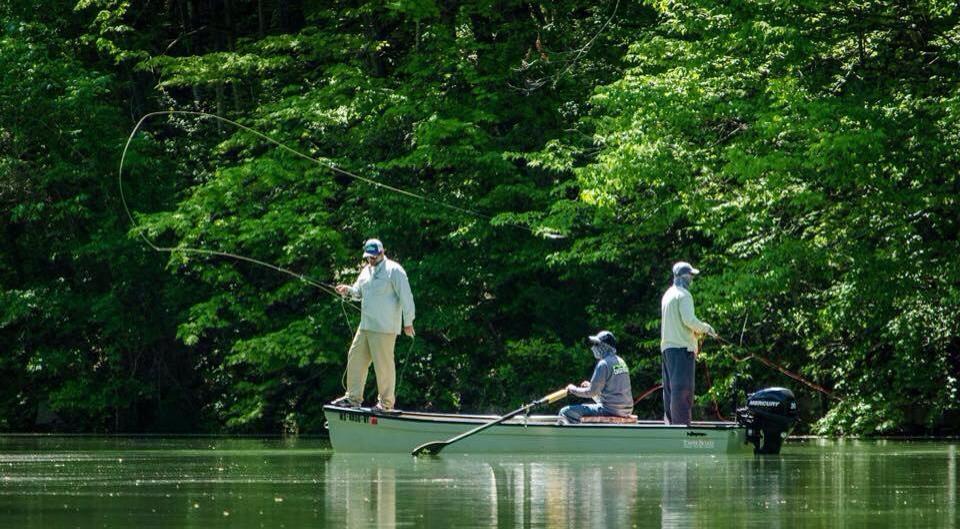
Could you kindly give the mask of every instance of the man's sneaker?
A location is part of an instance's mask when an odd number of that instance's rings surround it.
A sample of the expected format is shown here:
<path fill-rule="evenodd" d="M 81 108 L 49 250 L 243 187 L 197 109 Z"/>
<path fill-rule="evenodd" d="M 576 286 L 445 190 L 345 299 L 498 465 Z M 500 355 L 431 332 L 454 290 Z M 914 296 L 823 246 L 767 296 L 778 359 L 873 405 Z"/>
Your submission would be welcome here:
<path fill-rule="evenodd" d="M 393 415 L 399 415 L 402 411 L 391 408 L 385 408 L 379 403 L 371 408 L 371 411 L 378 414 Z"/>
<path fill-rule="evenodd" d="M 329 402 L 330 405 L 348 408 L 359 408 L 359 404 L 352 401 L 346 396 L 344 396 Z"/>

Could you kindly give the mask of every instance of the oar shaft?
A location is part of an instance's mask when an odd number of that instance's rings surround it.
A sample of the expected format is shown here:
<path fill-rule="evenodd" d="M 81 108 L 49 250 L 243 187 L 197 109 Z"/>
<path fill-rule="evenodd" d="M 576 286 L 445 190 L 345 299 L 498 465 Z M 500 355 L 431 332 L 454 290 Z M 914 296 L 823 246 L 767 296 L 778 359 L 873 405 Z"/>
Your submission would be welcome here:
<path fill-rule="evenodd" d="M 412 455 L 416 456 L 420 453 L 424 452 L 433 454 L 437 454 L 445 447 L 460 440 L 478 433 L 486 429 L 501 423 L 536 406 L 557 401 L 568 395 L 565 388 L 549 394 L 540 399 L 536 400 L 498 418 L 454 437 L 446 441 L 435 441 L 421 445 L 413 450 Z"/>
<path fill-rule="evenodd" d="M 493 421 L 484 424 L 448 440 L 445 444 L 450 444 L 466 437 L 468 437 L 488 428 L 501 423 L 523 412 L 540 403 L 540 401 L 535 401 L 535 402 L 528 404 Z"/>

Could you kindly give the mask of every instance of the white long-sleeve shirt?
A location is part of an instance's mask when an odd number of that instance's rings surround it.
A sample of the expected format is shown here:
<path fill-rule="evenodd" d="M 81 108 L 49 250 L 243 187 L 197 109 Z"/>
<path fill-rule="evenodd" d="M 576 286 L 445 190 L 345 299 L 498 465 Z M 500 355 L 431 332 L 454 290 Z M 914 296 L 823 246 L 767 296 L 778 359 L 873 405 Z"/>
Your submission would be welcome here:
<path fill-rule="evenodd" d="M 383 333 L 400 334 L 402 321 L 403 326 L 411 326 L 415 318 L 415 306 L 414 301 L 406 272 L 399 263 L 385 258 L 375 266 L 365 265 L 354 284 L 350 287 L 349 292 L 352 298 L 361 301 L 361 317 L 359 329 Z"/>
<path fill-rule="evenodd" d="M 698 319 L 695 314 L 694 303 L 691 293 L 685 288 L 673 285 L 663 295 L 661 303 L 661 351 L 671 348 L 684 348 L 692 352 L 696 351 L 698 346 L 696 334 L 713 334 L 714 330 L 710 325 Z"/>

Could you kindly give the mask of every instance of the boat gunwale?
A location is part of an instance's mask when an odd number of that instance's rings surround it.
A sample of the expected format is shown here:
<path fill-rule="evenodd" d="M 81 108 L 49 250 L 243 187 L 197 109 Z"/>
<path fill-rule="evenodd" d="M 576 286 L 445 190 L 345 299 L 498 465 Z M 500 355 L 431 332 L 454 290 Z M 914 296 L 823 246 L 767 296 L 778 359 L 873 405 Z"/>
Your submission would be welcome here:
<path fill-rule="evenodd" d="M 608 428 L 631 429 L 705 430 L 727 431 L 746 428 L 735 422 L 705 421 L 694 422 L 689 425 L 670 425 L 657 421 L 639 421 L 635 423 L 585 423 L 566 425 L 560 425 L 553 422 L 543 422 L 547 420 L 555 420 L 556 416 L 536 415 L 537 420 L 511 420 L 497 425 L 508 427 L 547 427 L 568 429 L 573 428 Z M 461 424 L 476 425 L 491 421 L 501 417 L 496 415 L 485 415 L 451 414 L 403 411 L 399 413 L 386 413 L 376 412 L 369 408 L 351 408 L 329 405 L 323 407 L 324 412 L 330 411 L 377 418 L 378 421 L 385 420 L 439 424 Z"/>

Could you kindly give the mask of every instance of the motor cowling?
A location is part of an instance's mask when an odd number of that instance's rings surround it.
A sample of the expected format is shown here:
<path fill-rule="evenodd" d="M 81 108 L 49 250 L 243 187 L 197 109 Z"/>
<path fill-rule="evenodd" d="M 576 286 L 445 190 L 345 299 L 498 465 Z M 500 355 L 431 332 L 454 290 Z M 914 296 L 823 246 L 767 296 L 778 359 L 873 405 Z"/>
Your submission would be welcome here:
<path fill-rule="evenodd" d="M 737 422 L 747 428 L 747 440 L 754 445 L 755 453 L 762 454 L 778 454 L 784 440 L 792 430 L 798 418 L 798 409 L 795 396 L 789 389 L 777 387 L 761 389 L 747 396 L 746 406 L 737 409 Z"/>

